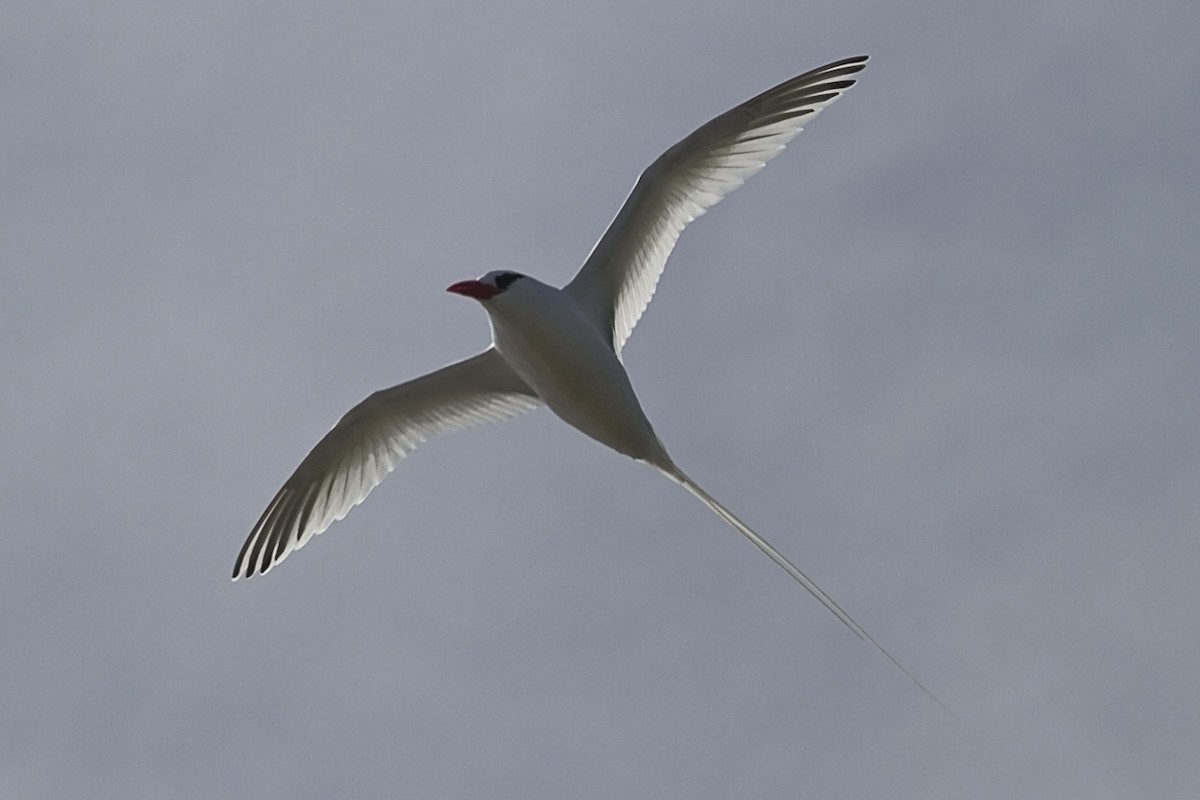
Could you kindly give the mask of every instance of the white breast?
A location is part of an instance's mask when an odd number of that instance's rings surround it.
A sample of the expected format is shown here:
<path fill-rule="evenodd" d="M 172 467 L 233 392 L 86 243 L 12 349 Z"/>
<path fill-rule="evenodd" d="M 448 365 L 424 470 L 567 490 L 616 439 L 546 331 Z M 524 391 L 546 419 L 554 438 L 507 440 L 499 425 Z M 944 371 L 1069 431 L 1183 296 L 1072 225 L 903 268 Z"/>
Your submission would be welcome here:
<path fill-rule="evenodd" d="M 513 368 L 555 414 L 574 427 L 603 444 L 632 458 L 656 463 L 665 453 L 640 405 L 624 367 L 599 330 L 563 292 L 526 276 L 503 294 L 484 304 L 491 318 L 495 346 Z"/>

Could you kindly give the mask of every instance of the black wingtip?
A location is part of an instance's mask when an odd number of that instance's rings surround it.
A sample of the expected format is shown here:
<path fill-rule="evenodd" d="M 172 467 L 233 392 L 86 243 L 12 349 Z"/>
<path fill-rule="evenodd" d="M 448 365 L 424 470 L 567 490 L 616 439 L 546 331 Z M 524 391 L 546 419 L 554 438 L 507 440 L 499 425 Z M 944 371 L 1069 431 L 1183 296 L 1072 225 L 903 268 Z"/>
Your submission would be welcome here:
<path fill-rule="evenodd" d="M 839 60 L 826 65 L 816 71 L 823 72 L 840 70 L 842 74 L 854 74 L 863 70 L 871 57 L 868 55 L 864 54 Z"/>

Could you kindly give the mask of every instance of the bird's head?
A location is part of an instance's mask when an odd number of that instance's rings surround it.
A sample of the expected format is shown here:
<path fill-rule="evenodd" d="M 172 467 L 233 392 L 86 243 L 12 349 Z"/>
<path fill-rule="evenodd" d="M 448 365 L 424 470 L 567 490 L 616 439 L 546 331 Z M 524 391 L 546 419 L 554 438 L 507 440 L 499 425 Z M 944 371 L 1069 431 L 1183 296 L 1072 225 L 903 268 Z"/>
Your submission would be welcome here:
<path fill-rule="evenodd" d="M 498 270 L 490 272 L 478 279 L 464 280 L 453 284 L 447 288 L 448 292 L 455 293 L 481 301 L 488 301 L 511 290 L 514 286 L 530 280 L 520 273 L 504 270 Z"/>

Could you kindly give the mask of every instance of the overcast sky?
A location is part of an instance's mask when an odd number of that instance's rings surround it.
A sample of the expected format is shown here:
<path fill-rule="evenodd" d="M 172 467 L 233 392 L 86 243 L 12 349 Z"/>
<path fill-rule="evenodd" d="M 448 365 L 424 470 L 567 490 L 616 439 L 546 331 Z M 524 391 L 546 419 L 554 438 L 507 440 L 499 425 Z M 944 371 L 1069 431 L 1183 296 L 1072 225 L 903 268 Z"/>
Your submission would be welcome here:
<path fill-rule="evenodd" d="M 1198 3 L 696 2 L 441 4 L 14 2 L 0 9 L 0 206 L 0 798 L 169 798 L 1187 798 L 1200 783 L 1200 537 L 1200 55 Z M 873 56 L 859 83 L 761 174 L 686 232 L 624 357 L 647 412 L 681 466 L 797 562 L 957 713 L 952 719 L 753 548 L 677 487 L 570 430 L 547 412 L 426 444 L 357 510 L 265 578 L 230 584 L 233 557 L 268 499 L 330 424 L 366 394 L 474 352 L 488 343 L 485 314 L 444 287 L 495 268 L 519 269 L 558 285 L 570 278 L 646 163 L 706 119 L 796 73 L 858 52 Z"/>

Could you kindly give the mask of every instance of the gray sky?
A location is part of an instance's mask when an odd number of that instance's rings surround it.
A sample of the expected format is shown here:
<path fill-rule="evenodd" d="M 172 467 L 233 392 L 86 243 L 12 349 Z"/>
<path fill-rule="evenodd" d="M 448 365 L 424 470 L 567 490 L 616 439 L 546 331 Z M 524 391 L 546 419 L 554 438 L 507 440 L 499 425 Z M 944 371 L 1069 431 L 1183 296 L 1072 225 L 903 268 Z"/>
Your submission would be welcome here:
<path fill-rule="evenodd" d="M 504 4 L 502 12 L 468 4 L 8 3 L 0 13 L 0 441 L 0 651 L 0 797 L 968 798 L 1191 798 L 1200 779 L 1198 536 L 1200 513 L 1199 222 L 1200 6 L 1194 3 L 742 3 Z M 488 335 L 480 309 L 442 291 L 452 281 L 502 267 L 567 281 L 648 161 L 699 123 L 792 74 L 862 51 L 874 57 L 861 82 L 766 170 L 686 233 L 625 357 L 648 414 L 681 465 L 803 567 L 958 713 L 952 720 L 763 557 L 678 488 L 571 431 L 546 412 L 427 444 L 351 515 L 263 580 L 230 584 L 232 558 L 269 497 L 330 424 L 364 395 L 480 349 Z"/>

